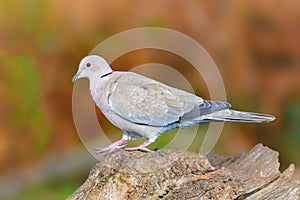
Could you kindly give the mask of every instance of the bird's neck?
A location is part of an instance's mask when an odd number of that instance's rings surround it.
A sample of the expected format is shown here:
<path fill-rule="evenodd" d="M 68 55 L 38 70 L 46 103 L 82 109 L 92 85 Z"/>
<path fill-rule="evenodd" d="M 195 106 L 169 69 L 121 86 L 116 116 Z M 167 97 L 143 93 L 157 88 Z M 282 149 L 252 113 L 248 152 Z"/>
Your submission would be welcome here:
<path fill-rule="evenodd" d="M 97 92 L 99 96 L 99 93 L 104 94 L 105 92 L 106 85 L 107 85 L 110 79 L 110 75 L 103 77 L 100 76 L 100 75 L 96 75 L 98 76 L 95 76 L 91 78 L 90 77 L 90 81 L 89 88 L 91 93 L 94 98 Z"/>
<path fill-rule="evenodd" d="M 92 95 L 94 95 L 96 88 L 99 83 L 100 81 L 101 83 L 101 79 L 100 76 L 92 76 L 94 77 L 89 78 L 89 89 Z"/>

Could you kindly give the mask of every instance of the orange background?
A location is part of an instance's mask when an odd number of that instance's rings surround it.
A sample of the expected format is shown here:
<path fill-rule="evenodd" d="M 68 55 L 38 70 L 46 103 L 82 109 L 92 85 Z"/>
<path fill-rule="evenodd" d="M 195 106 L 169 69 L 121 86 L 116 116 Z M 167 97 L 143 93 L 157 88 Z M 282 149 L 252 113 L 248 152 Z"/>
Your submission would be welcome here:
<path fill-rule="evenodd" d="M 248 150 L 258 143 L 262 143 L 280 152 L 280 160 L 284 169 L 292 162 L 299 166 L 300 120 L 300 1 L 294 1 L 198 1 L 175 1 L 171 0 L 156 2 L 143 0 L 127 2 L 119 0 L 113 1 L 89 1 L 77 0 L 73 1 L 1 0 L 0 8 L 0 146 L 0 197 L 18 199 L 64 199 L 69 195 L 81 184 L 96 161 L 85 151 L 76 133 L 72 115 L 72 86 L 71 79 L 77 70 L 79 61 L 91 51 L 97 44 L 110 36 L 128 29 L 147 26 L 155 26 L 173 29 L 188 35 L 203 45 L 216 63 L 224 79 L 228 100 L 236 109 L 273 114 L 277 117 L 276 121 L 264 125 L 227 123 L 214 151 L 223 155 L 231 155 L 242 150 Z M 111 64 L 115 70 L 128 70 L 132 66 L 157 60 L 186 72 L 189 77 L 187 63 L 165 52 L 146 50 L 128 53 Z M 113 131 L 112 140 L 119 138 L 121 132 L 106 122 L 108 132 Z M 194 88 L 198 95 L 209 98 L 205 85 Z M 190 74 L 189 80 L 194 83 L 198 80 Z M 104 121 L 103 116 L 99 113 L 99 121 Z"/>

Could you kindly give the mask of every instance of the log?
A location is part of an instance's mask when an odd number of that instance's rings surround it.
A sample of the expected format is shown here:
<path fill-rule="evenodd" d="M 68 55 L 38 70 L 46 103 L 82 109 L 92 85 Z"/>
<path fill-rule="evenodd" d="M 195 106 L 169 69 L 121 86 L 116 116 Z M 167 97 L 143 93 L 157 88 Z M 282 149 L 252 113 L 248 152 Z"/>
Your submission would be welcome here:
<path fill-rule="evenodd" d="M 279 170 L 278 152 L 272 150 L 258 143 L 249 153 L 241 152 L 231 157 L 224 157 L 213 154 L 203 155 L 177 150 L 165 149 L 154 152 L 130 151 L 116 150 L 106 155 L 91 171 L 87 179 L 67 200 L 89 199 L 110 200 L 119 200 L 130 199 L 134 200 L 143 199 L 164 199 L 162 200 L 176 199 L 185 200 L 190 199 L 194 200 L 203 199 L 234 199 L 238 200 L 245 199 L 279 199 L 290 200 L 299 199 L 300 182 L 291 180 L 295 167 L 292 163 L 282 174 Z"/>

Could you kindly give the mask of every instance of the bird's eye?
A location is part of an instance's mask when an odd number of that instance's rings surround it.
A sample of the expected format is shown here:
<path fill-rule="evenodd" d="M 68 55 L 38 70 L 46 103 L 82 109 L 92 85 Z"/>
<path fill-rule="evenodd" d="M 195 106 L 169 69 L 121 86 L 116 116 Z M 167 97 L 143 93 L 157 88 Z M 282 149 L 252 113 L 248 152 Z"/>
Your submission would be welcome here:
<path fill-rule="evenodd" d="M 88 68 L 90 68 L 92 66 L 90 62 L 88 62 L 84 65 Z"/>

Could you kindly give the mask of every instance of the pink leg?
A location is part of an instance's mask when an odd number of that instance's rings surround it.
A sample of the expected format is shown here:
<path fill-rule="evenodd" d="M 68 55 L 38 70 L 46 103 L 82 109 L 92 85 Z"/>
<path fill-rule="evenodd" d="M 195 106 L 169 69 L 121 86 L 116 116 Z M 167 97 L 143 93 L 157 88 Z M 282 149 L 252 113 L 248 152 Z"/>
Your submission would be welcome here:
<path fill-rule="evenodd" d="M 109 151 L 113 151 L 115 149 L 119 149 L 125 147 L 125 143 L 126 144 L 128 140 L 122 139 L 120 140 L 119 140 L 106 147 L 103 148 L 99 148 L 95 149 L 96 154 L 97 153 L 101 153 Z"/>
<path fill-rule="evenodd" d="M 148 140 L 147 140 L 141 144 L 140 145 L 135 147 L 126 148 L 124 149 L 128 151 L 137 150 L 141 150 L 149 152 L 151 152 L 153 151 L 145 147 L 149 145 L 154 141 Z"/>

